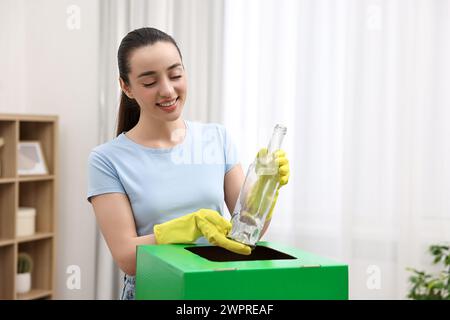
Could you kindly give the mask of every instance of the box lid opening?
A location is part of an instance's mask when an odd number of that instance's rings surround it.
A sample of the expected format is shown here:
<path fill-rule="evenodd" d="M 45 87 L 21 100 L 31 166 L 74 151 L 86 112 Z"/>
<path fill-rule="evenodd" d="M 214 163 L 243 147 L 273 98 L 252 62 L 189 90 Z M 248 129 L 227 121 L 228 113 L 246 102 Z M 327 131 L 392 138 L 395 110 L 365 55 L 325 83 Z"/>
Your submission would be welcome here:
<path fill-rule="evenodd" d="M 232 252 L 220 247 L 216 246 L 203 246 L 185 247 L 185 249 L 199 256 L 208 260 L 218 262 L 241 261 L 268 260 L 277 260 L 298 259 L 295 257 L 287 254 L 268 247 L 262 246 L 257 245 L 250 255 L 243 255 Z"/>

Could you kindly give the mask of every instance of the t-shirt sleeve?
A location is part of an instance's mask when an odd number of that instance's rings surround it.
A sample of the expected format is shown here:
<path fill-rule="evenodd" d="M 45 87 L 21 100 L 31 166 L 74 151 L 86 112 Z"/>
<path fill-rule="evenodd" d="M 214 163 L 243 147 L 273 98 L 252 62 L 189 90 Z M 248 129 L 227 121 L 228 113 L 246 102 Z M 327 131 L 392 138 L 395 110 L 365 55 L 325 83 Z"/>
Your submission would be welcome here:
<path fill-rule="evenodd" d="M 236 146 L 233 140 L 233 139 L 224 126 L 221 126 L 222 131 L 223 129 L 224 145 L 225 169 L 225 173 L 226 173 L 232 169 L 235 165 L 239 163 L 239 159 Z"/>
<path fill-rule="evenodd" d="M 117 192 L 122 193 L 126 193 L 116 171 L 111 164 L 107 161 L 106 157 L 95 151 L 91 151 L 88 161 L 88 186 L 87 199 L 90 203 L 91 197 L 102 194 Z"/>

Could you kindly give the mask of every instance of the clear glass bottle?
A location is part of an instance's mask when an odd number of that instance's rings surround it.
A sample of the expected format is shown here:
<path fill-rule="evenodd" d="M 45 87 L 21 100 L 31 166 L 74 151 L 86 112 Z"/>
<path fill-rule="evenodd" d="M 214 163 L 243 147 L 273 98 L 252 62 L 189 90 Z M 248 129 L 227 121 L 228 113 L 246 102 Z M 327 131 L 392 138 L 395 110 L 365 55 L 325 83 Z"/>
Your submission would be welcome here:
<path fill-rule="evenodd" d="M 250 246 L 254 248 L 259 238 L 267 216 L 272 206 L 276 192 L 279 186 L 278 171 L 278 166 L 275 162 L 274 153 L 281 148 L 282 142 L 287 130 L 285 126 L 277 124 L 274 129 L 272 136 L 267 149 L 267 153 L 259 154 L 249 167 L 247 172 L 246 177 L 233 212 L 231 221 L 232 225 L 232 229 L 227 237 Z"/>

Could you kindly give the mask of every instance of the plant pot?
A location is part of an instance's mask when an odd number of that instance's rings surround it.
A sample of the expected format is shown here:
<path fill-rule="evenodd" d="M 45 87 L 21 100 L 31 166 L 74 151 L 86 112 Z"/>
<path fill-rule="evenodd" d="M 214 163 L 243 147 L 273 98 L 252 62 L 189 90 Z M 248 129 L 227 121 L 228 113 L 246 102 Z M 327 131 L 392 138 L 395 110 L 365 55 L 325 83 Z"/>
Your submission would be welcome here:
<path fill-rule="evenodd" d="M 30 291 L 31 289 L 31 273 L 19 273 L 21 274 L 16 274 L 16 292 L 20 294 L 26 293 Z"/>

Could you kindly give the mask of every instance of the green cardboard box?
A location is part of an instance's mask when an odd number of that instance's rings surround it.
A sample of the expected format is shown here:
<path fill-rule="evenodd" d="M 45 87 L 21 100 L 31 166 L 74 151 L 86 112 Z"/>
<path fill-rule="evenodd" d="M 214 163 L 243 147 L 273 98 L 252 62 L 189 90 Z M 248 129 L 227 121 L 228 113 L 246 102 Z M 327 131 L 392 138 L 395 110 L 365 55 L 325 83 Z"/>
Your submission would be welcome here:
<path fill-rule="evenodd" d="M 250 256 L 237 255 L 217 246 L 176 244 L 168 245 L 141 245 L 137 249 L 136 290 L 135 299 L 199 299 L 203 300 L 278 299 L 348 299 L 348 266 L 320 256 L 294 248 L 270 242 L 259 242 Z"/>

